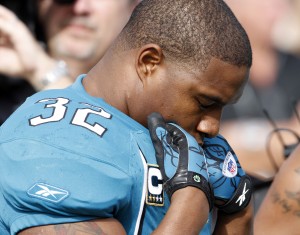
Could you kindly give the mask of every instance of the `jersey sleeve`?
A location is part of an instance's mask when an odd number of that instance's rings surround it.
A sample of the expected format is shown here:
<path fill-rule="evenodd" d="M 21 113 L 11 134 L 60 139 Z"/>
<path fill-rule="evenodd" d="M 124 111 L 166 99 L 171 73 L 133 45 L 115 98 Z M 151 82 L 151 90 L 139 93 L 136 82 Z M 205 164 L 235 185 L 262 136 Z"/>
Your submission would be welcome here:
<path fill-rule="evenodd" d="M 84 218 L 85 216 L 99 218 L 115 217 L 122 208 L 126 207 L 130 200 L 132 179 L 123 170 L 114 165 L 89 155 L 78 154 L 69 150 L 63 149 L 33 140 L 22 140 L 14 140 L 0 144 L 1 162 L 0 170 L 1 172 L 1 181 L 4 198 L 9 201 L 13 208 L 19 212 L 16 218 L 21 215 L 26 216 L 28 211 L 32 214 L 44 214 L 49 215 L 53 219 L 56 217 L 60 218 L 59 223 L 65 222 L 61 218 Z M 41 221 L 37 224 L 50 223 L 55 223 L 55 221 Z"/>

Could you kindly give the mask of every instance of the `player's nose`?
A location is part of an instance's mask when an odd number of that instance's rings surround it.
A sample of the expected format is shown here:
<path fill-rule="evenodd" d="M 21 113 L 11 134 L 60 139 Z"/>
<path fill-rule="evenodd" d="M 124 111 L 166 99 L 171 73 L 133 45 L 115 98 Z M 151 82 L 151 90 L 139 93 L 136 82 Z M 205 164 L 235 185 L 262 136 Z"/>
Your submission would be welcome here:
<path fill-rule="evenodd" d="M 207 115 L 203 117 L 202 118 L 199 122 L 196 129 L 200 134 L 201 137 L 215 137 L 219 132 L 220 126 L 221 110 L 219 111 L 213 113 L 215 114 L 211 115 Z"/>

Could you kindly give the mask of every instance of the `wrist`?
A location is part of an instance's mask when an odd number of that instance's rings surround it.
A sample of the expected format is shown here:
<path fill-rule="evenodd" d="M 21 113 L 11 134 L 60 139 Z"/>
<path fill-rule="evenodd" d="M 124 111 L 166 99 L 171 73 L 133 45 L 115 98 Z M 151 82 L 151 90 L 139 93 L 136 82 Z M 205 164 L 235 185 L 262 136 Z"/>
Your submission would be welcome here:
<path fill-rule="evenodd" d="M 45 87 L 48 86 L 53 83 L 58 82 L 61 78 L 69 76 L 69 71 L 67 65 L 63 60 L 58 60 L 60 61 L 56 61 L 55 67 L 51 70 L 46 73 L 40 80 L 41 85 Z"/>
<path fill-rule="evenodd" d="M 179 189 L 173 193 L 171 199 L 170 198 L 171 204 L 181 205 L 181 204 L 186 206 L 184 207 L 199 208 L 207 208 L 207 213 L 209 210 L 209 204 L 206 195 L 203 191 L 198 189 L 198 188 L 190 186 L 187 186 L 187 187 Z"/>
<path fill-rule="evenodd" d="M 172 234 L 176 235 L 187 234 L 198 234 L 208 220 L 209 211 L 209 207 L 206 198 L 205 194 L 200 190 L 194 187 L 189 187 L 189 186 L 178 190 L 173 193 L 171 200 L 171 204 L 163 220 L 153 234 Z"/>
<path fill-rule="evenodd" d="M 185 172 L 185 175 L 184 173 L 179 177 L 175 177 L 171 180 L 167 181 L 165 185 L 165 189 L 167 194 L 168 194 L 169 198 L 172 198 L 172 195 L 177 191 L 183 188 L 189 187 L 193 187 L 199 191 L 201 191 L 206 196 L 209 206 L 210 210 L 211 210 L 214 204 L 214 198 L 212 190 L 210 185 L 206 178 L 200 174 L 199 174 L 192 172 Z M 182 179 L 187 179 L 186 181 Z"/>
<path fill-rule="evenodd" d="M 45 66 L 46 67 L 42 68 L 38 71 L 37 71 L 35 75 L 31 81 L 31 83 L 35 88 L 37 90 L 42 90 L 48 88 L 54 88 L 58 87 L 53 85 L 57 83 L 59 88 L 61 83 L 63 84 L 66 83 L 68 86 L 71 82 L 69 78 L 70 77 L 68 68 L 66 63 L 62 60 L 55 60 L 51 59 Z M 62 80 L 67 80 L 66 82 L 62 82 Z"/>

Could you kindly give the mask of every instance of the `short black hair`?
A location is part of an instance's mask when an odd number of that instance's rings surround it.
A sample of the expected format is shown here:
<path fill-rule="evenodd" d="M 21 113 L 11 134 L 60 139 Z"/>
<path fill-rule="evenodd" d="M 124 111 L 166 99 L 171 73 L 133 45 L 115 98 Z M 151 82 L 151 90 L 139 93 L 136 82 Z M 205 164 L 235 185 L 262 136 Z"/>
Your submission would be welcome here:
<path fill-rule="evenodd" d="M 251 67 L 252 63 L 252 52 L 250 43 L 247 34 L 230 9 L 223 0 L 143 0 L 135 9 L 128 23 L 121 33 L 116 43 L 126 49 L 130 49 L 137 48 L 145 44 L 152 43 L 158 44 L 161 47 L 166 58 L 179 63 L 196 63 L 200 70 L 205 70 L 211 58 L 213 57 L 234 65 Z"/>

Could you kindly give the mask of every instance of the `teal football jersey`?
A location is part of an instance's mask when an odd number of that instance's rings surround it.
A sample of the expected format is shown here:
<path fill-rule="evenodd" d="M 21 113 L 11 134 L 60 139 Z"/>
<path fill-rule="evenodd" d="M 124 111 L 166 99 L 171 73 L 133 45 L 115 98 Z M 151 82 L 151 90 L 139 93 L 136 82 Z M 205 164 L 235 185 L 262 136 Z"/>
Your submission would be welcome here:
<path fill-rule="evenodd" d="M 162 177 L 156 162 L 154 149 L 147 129 L 123 113 L 106 103 L 103 99 L 90 96 L 84 89 L 82 85 L 82 74 L 73 85 L 65 89 L 49 90 L 38 93 L 28 98 L 22 106 L 1 126 L 0 137 L 0 234 L 14 234 L 23 229 L 34 226 L 85 221 L 98 218 L 108 218 L 113 217 L 120 221 L 128 234 L 150 234 L 160 223 L 170 204 L 162 188 Z M 209 221 L 201 234 L 210 234 L 211 222 Z"/>

